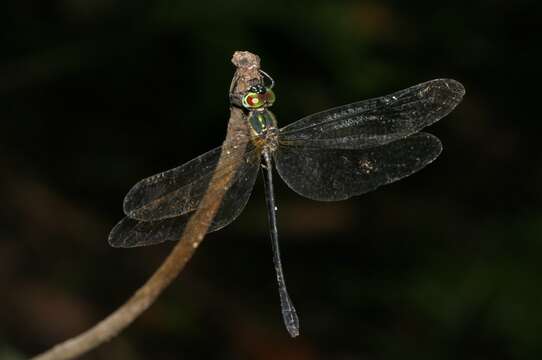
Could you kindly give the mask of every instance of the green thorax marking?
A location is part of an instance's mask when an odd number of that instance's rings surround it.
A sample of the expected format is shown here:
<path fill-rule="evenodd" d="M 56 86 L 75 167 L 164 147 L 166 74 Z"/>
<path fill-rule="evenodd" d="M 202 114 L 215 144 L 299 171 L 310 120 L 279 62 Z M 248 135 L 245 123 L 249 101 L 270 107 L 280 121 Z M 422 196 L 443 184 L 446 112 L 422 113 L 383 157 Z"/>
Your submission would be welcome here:
<path fill-rule="evenodd" d="M 276 119 L 274 115 L 268 110 L 264 108 L 265 109 L 249 111 L 248 120 L 251 128 L 256 135 L 261 135 L 271 128 L 276 128 Z"/>

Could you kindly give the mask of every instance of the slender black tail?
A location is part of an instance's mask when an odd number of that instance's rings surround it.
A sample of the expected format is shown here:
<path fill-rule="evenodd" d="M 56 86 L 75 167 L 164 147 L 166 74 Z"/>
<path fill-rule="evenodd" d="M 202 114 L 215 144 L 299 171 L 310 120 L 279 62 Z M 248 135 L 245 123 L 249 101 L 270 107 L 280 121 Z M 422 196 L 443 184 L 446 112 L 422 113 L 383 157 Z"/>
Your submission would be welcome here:
<path fill-rule="evenodd" d="M 273 258 L 277 279 L 283 320 L 287 330 L 292 337 L 299 336 L 299 322 L 297 314 L 293 304 L 288 294 L 285 283 L 280 254 L 278 239 L 278 234 L 276 216 L 276 207 L 274 197 L 271 156 L 266 150 L 263 154 L 265 162 L 265 170 L 263 174 L 265 188 L 266 200 L 268 208 L 268 216 L 273 254 Z"/>

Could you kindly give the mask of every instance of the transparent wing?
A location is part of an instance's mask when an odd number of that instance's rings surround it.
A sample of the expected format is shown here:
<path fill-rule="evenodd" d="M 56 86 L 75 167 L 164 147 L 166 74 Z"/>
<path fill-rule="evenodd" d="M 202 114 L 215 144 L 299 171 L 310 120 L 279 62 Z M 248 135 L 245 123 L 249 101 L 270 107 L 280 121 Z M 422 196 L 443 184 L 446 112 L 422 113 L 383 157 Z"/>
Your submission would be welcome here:
<path fill-rule="evenodd" d="M 125 248 L 158 244 L 167 241 L 174 241 L 179 240 L 186 225 L 190 217 L 189 213 L 181 216 L 167 219 L 147 222 L 143 221 L 139 221 L 128 217 L 123 218 L 111 231 L 109 235 L 108 241 L 111 246 Z M 213 230 L 209 229 L 209 232 Z"/>
<path fill-rule="evenodd" d="M 128 217 L 121 220 L 111 231 L 109 237 L 109 242 L 112 247 L 132 247 L 150 245 L 156 244 L 167 241 L 175 241 L 179 240 L 189 219 L 196 209 L 195 207 L 179 216 L 150 221 L 142 221 Z M 239 166 L 230 186 L 225 194 L 218 211 L 209 228 L 208 232 L 212 232 L 220 229 L 226 226 L 236 219 L 243 210 L 249 198 L 260 167 L 259 160 L 259 152 L 253 149 L 244 157 L 249 160 Z M 249 153 L 252 157 L 247 157 Z"/>
<path fill-rule="evenodd" d="M 464 87 L 457 81 L 450 79 L 435 79 L 394 93 L 389 95 L 341 106 L 308 116 L 280 129 L 280 141 L 285 144 L 321 147 L 361 148 L 384 144 L 410 135 L 439 120 L 451 112 L 462 99 L 465 92 Z M 342 143 L 338 143 L 335 139 L 343 139 Z"/>
<path fill-rule="evenodd" d="M 429 133 L 419 133 L 378 147 L 355 149 L 337 149 L 291 146 L 280 146 L 275 153 L 275 161 L 278 172 L 285 182 L 296 192 L 305 197 L 322 201 L 335 201 L 345 199 L 371 191 L 382 185 L 388 184 L 401 179 L 418 171 L 433 161 L 440 154 L 442 147 L 439 139 Z"/>
<path fill-rule="evenodd" d="M 215 171 L 222 151 L 222 147 L 218 147 L 176 168 L 151 176 L 140 181 L 133 186 L 125 197 L 124 202 L 124 211 L 127 216 L 136 220 L 151 221 L 176 217 L 195 210 L 206 191 L 209 183 L 215 173 L 219 176 L 230 175 L 233 171 L 237 171 L 235 176 L 239 179 L 243 177 L 246 171 L 252 170 L 253 162 L 260 163 L 260 149 L 249 142 L 246 147 L 242 160 L 234 156 L 226 157 L 222 163 L 220 168 Z M 241 168 L 237 169 L 240 163 Z"/>

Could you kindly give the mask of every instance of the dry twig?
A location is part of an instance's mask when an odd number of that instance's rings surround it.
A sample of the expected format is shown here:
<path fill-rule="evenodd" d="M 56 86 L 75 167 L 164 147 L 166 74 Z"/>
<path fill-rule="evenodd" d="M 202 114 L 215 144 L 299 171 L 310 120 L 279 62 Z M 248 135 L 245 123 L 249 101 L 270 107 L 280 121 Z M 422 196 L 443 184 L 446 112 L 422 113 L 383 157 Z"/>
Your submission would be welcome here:
<path fill-rule="evenodd" d="M 71 359 L 82 355 L 114 337 L 130 324 L 154 302 L 160 294 L 184 268 L 205 236 L 209 226 L 220 205 L 225 192 L 229 185 L 232 176 L 216 176 L 211 181 L 206 194 L 203 198 L 198 209 L 189 221 L 179 242 L 154 274 L 128 301 L 107 317 L 90 329 L 79 335 L 60 343 L 49 350 L 32 358 L 36 360 L 58 360 Z M 248 141 L 248 132 L 243 111 L 235 107 L 231 107 L 226 140 L 223 145 L 222 154 L 227 153 L 236 155 L 241 159 Z M 237 68 L 234 78 L 235 92 L 242 92 L 253 83 L 262 79 L 259 72 L 260 62 L 259 57 L 248 52 L 236 52 L 231 60 Z M 217 169 L 223 159 L 221 155 Z"/>

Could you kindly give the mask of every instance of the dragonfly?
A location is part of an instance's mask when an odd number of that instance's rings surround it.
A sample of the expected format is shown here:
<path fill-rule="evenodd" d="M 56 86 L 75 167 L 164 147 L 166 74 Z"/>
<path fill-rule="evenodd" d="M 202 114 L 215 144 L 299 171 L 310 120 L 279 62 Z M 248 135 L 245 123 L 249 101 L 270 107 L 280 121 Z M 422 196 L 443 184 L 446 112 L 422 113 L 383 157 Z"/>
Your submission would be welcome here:
<path fill-rule="evenodd" d="M 233 93 L 233 81 L 229 91 L 232 105 L 243 109 L 250 134 L 241 157 L 227 155 L 219 162 L 224 145 L 211 150 L 180 166 L 141 180 L 132 187 L 124 198 L 123 209 L 126 216 L 111 231 L 108 239 L 110 246 L 126 248 L 150 245 L 170 241 L 178 241 L 190 217 L 196 210 L 206 192 L 212 176 L 231 176 L 230 184 L 207 232 L 218 231 L 235 220 L 247 204 L 260 168 L 262 169 L 271 241 L 283 321 L 287 330 L 292 337 L 299 335 L 299 319 L 286 287 L 278 240 L 277 219 L 273 183 L 273 164 L 283 181 L 295 192 L 307 198 L 320 201 L 338 201 L 369 192 L 383 185 L 393 183 L 422 169 L 438 157 L 443 148 L 438 138 L 421 130 L 449 114 L 462 100 L 465 90 L 461 83 L 452 79 L 435 79 L 383 96 L 339 106 L 313 114 L 278 129 L 275 115 L 268 109 L 275 103 L 274 80 L 261 69 L 262 79 L 240 94 Z"/>

